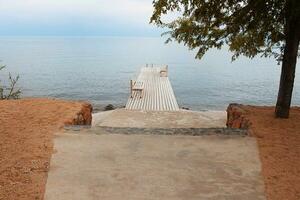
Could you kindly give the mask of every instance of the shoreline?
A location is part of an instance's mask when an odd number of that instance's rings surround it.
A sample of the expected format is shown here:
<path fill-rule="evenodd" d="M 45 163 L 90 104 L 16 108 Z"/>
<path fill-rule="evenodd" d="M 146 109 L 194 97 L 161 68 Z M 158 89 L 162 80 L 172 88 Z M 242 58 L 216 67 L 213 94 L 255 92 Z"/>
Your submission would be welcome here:
<path fill-rule="evenodd" d="M 81 125 L 88 122 L 92 122 L 92 109 L 91 105 L 82 101 L 63 100 L 50 98 L 26 98 L 18 100 L 6 100 L 0 101 L 0 111 L 2 114 L 0 117 L 0 143 L 1 149 L 0 156 L 1 160 L 0 171 L 0 199 L 43 199 L 49 166 L 52 153 L 56 153 L 53 147 L 53 142 L 54 134 L 60 130 L 65 125 Z M 299 197 L 300 191 L 300 173 L 297 169 L 300 165 L 300 148 L 298 148 L 300 143 L 300 107 L 293 107 L 291 110 L 291 118 L 283 120 L 275 119 L 273 114 L 274 107 L 268 106 L 256 106 L 233 104 L 238 107 L 229 106 L 227 112 L 227 116 L 225 111 L 205 111 L 183 110 L 179 111 L 180 115 L 173 114 L 169 115 L 165 112 L 165 117 L 157 124 L 163 127 L 172 127 L 193 126 L 193 123 L 199 126 L 204 118 L 197 118 L 198 114 L 204 114 L 204 117 L 212 113 L 219 117 L 218 119 L 227 120 L 228 127 L 237 128 L 248 128 L 250 136 L 256 139 L 262 166 L 262 172 L 264 179 L 267 198 L 273 200 L 289 199 L 295 200 Z M 93 116 L 104 114 L 100 120 L 104 120 L 104 125 L 117 125 L 117 123 L 126 124 L 128 122 L 137 126 L 153 127 L 157 122 L 155 113 L 149 113 L 141 111 L 135 112 L 122 109 L 93 113 Z M 114 121 L 108 121 L 110 113 L 115 113 Z M 192 118 L 186 118 L 185 114 L 191 114 Z M 213 119 L 208 117 L 205 125 Z M 128 118 L 128 112 L 132 113 L 132 116 Z M 225 126 L 226 121 L 222 121 L 222 126 Z M 192 124 L 190 120 L 195 120 Z M 138 120 L 137 123 L 133 120 Z"/>

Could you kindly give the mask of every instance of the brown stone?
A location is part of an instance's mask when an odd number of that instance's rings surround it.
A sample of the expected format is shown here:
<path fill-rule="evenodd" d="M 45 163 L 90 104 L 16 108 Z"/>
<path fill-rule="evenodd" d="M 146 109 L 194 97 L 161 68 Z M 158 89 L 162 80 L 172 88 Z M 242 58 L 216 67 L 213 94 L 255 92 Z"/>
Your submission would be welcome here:
<path fill-rule="evenodd" d="M 85 104 L 82 104 L 81 110 L 78 112 L 77 113 L 72 120 L 68 121 L 65 122 L 65 125 L 91 125 L 92 121 L 92 105 L 88 103 L 83 103 Z"/>
<path fill-rule="evenodd" d="M 227 121 L 226 123 L 227 127 L 232 128 L 236 128 L 247 129 L 251 126 L 251 122 L 245 116 L 245 115 L 247 112 L 247 111 L 243 109 L 243 105 L 234 103 L 229 105 L 227 109 Z"/>

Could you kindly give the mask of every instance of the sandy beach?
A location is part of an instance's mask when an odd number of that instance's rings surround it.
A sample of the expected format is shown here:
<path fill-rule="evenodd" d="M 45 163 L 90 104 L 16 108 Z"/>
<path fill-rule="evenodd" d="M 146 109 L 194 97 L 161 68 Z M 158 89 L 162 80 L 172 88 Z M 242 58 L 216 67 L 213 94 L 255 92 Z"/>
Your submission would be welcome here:
<path fill-rule="evenodd" d="M 24 99 L 20 100 L 4 100 L 0 101 L 0 178 L 0 199 L 7 200 L 22 200 L 43 199 L 48 170 L 53 148 L 53 134 L 61 128 L 65 123 L 70 124 L 77 119 L 77 114 L 81 112 L 85 104 L 80 102 L 46 99 Z"/>
<path fill-rule="evenodd" d="M 238 108 L 240 117 L 236 119 L 238 124 L 242 121 L 247 122 L 249 126 L 249 133 L 256 138 L 262 166 L 262 173 L 264 178 L 266 195 L 268 200 L 281 200 L 285 199 L 290 200 L 296 200 L 300 199 L 300 122 L 300 107 L 295 107 L 291 108 L 289 119 L 276 119 L 274 116 L 274 107 L 254 106 L 247 106 L 239 105 Z"/>

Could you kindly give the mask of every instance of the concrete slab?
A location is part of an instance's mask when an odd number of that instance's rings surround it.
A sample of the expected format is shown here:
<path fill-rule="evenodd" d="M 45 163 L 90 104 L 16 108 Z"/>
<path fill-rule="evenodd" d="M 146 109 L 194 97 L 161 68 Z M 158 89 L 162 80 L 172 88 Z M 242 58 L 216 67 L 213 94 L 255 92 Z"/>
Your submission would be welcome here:
<path fill-rule="evenodd" d="M 215 128 L 226 127 L 226 119 L 227 115 L 226 111 L 203 111 L 203 112 L 183 110 L 175 112 L 166 111 L 162 112 L 156 111 L 138 111 L 122 109 L 118 109 L 108 113 L 106 112 L 98 113 L 93 115 L 93 126 L 121 127 L 128 127 L 151 128 Z"/>
<path fill-rule="evenodd" d="M 111 111 L 106 111 L 95 113 L 92 114 L 92 126 L 96 126 L 96 125 L 101 123 L 106 119 L 107 119 L 109 115 L 110 115 L 114 112 L 116 111 L 114 110 L 109 110 Z"/>
<path fill-rule="evenodd" d="M 56 153 L 52 157 L 45 195 L 46 200 L 119 200 L 203 200 L 221 200 L 226 199 L 235 200 L 265 200 L 263 182 L 260 173 L 261 169 L 255 139 L 250 137 L 230 136 L 173 136 L 151 135 L 122 135 L 116 134 L 100 135 L 77 132 L 59 134 L 54 140 Z"/>

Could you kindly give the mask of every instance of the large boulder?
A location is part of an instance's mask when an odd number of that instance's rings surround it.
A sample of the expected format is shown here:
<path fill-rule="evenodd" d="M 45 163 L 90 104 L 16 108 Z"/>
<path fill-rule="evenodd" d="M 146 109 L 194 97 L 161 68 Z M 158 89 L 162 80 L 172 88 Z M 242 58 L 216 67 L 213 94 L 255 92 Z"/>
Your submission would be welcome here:
<path fill-rule="evenodd" d="M 92 111 L 93 109 L 91 104 L 87 103 L 83 103 L 79 112 L 77 112 L 75 117 L 70 121 L 66 122 L 65 125 L 91 125 L 92 121 Z"/>
<path fill-rule="evenodd" d="M 251 126 L 251 122 L 247 118 L 246 116 L 247 112 L 244 105 L 240 104 L 232 103 L 234 104 L 229 104 L 229 105 L 227 109 L 227 121 L 226 123 L 227 127 L 232 128 L 236 128 L 247 129 Z"/>

